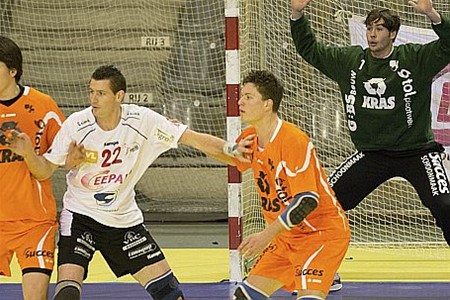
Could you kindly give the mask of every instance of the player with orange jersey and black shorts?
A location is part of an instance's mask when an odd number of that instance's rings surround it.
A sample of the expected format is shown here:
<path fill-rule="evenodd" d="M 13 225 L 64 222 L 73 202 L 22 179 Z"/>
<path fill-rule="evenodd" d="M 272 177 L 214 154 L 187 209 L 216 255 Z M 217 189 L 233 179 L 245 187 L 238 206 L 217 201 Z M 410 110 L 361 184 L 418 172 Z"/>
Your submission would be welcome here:
<path fill-rule="evenodd" d="M 254 257 L 262 252 L 246 279 L 235 291 L 234 299 L 243 300 L 255 300 L 266 299 L 277 290 L 281 288 L 291 291 L 298 290 L 298 299 L 325 299 L 328 293 L 334 277 L 347 251 L 350 239 L 349 223 L 329 184 L 318 159 L 316 150 L 308 136 L 295 125 L 280 119 L 277 114 L 283 94 L 283 87 L 272 73 L 265 71 L 254 71 L 244 78 L 239 103 L 239 110 L 242 121 L 251 125 L 239 136 L 238 141 L 254 136 L 253 143 L 249 146 L 252 151 L 250 158 L 251 162 L 247 163 L 234 159 L 235 163 L 240 171 L 253 169 L 254 179 L 260 198 L 261 210 L 268 225 L 263 231 L 251 235 L 244 239 L 239 247 L 240 253 L 247 257 Z"/>
<path fill-rule="evenodd" d="M 47 299 L 48 286 L 54 262 L 55 234 L 57 228 L 56 217 L 56 206 L 50 180 L 37 181 L 31 174 L 23 157 L 14 153 L 8 146 L 8 136 L 13 129 L 27 134 L 33 142 L 34 149 L 37 154 L 42 154 L 46 152 L 64 120 L 64 116 L 61 111 L 51 97 L 28 86 L 18 84 L 22 74 L 22 56 L 21 51 L 17 44 L 7 37 L 0 36 L 0 180 L 1 184 L 0 195 L 0 275 L 11 276 L 10 263 L 15 253 L 22 271 L 22 286 L 24 299 Z"/>

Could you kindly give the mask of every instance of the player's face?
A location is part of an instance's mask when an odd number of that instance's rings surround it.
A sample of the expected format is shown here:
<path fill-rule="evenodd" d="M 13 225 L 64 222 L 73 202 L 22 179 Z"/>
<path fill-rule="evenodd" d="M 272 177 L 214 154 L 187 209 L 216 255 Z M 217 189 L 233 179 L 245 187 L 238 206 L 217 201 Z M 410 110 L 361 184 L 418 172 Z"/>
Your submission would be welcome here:
<path fill-rule="evenodd" d="M 16 93 L 17 89 L 16 87 L 17 85 L 15 81 L 15 77 L 16 71 L 8 68 L 5 63 L 1 62 L 0 63 L 0 100 L 8 100 L 16 96 L 17 95 Z"/>
<path fill-rule="evenodd" d="M 366 27 L 366 35 L 369 48 L 373 56 L 377 58 L 383 58 L 387 56 L 390 52 L 392 48 L 394 39 L 397 32 L 390 32 L 387 28 L 383 26 L 385 20 L 381 19 L 375 22 L 374 22 Z"/>
<path fill-rule="evenodd" d="M 115 117 L 119 114 L 120 116 L 120 102 L 121 104 L 120 92 L 114 94 L 111 88 L 109 80 L 97 80 L 91 79 L 89 86 L 89 93 L 90 101 L 92 109 L 94 116 L 98 119 L 110 119 Z"/>
<path fill-rule="evenodd" d="M 241 120 L 245 122 L 250 124 L 254 124 L 261 120 L 267 110 L 266 107 L 266 101 L 264 101 L 262 95 L 258 91 L 256 87 L 253 83 L 246 83 L 241 90 L 241 97 L 238 102 Z"/>

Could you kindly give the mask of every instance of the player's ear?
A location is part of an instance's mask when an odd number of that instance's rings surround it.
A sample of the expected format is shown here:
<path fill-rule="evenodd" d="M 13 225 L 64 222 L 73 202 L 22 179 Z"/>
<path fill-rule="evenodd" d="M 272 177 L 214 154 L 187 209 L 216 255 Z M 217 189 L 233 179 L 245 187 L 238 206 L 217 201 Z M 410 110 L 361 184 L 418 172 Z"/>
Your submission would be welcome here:
<path fill-rule="evenodd" d="M 123 102 L 125 96 L 125 92 L 122 90 L 121 90 L 117 92 L 116 95 L 116 101 L 120 103 Z"/>
<path fill-rule="evenodd" d="M 273 101 L 272 99 L 268 99 L 264 101 L 264 105 L 266 109 L 267 107 L 267 109 L 272 110 L 273 105 Z"/>
<path fill-rule="evenodd" d="M 17 69 L 13 68 L 10 68 L 9 71 L 12 77 L 16 77 L 15 76 L 17 73 Z"/>

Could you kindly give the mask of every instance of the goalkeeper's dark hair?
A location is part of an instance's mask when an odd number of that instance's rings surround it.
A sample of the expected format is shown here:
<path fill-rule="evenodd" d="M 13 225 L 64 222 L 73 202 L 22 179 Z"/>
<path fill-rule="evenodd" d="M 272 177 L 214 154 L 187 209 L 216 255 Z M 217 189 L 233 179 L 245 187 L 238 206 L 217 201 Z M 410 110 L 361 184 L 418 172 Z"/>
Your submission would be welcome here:
<path fill-rule="evenodd" d="M 0 36 L 0 61 L 4 63 L 9 69 L 15 69 L 16 71 L 15 80 L 17 84 L 19 82 L 23 73 L 22 65 L 23 61 L 21 50 L 19 46 L 15 42 L 8 38 L 4 36 Z"/>
<path fill-rule="evenodd" d="M 254 84 L 259 93 L 261 94 L 264 100 L 272 99 L 273 103 L 272 111 L 277 112 L 279 108 L 283 95 L 284 89 L 280 81 L 276 77 L 275 75 L 268 71 L 264 70 L 256 70 L 250 72 L 243 80 L 243 84 L 250 83 Z"/>
<path fill-rule="evenodd" d="M 368 26 L 382 19 L 384 20 L 384 24 L 382 26 L 386 28 L 389 32 L 393 32 L 394 30 L 397 34 L 400 28 L 400 19 L 398 15 L 394 12 L 388 9 L 380 9 L 376 8 L 378 9 L 374 9 L 369 12 L 364 23 L 367 27 Z"/>
<path fill-rule="evenodd" d="M 100 67 L 95 70 L 91 77 L 91 79 L 98 80 L 108 80 L 110 81 L 111 89 L 115 95 L 118 91 L 122 90 L 126 93 L 126 80 L 124 76 L 119 69 L 112 65 L 105 65 Z"/>

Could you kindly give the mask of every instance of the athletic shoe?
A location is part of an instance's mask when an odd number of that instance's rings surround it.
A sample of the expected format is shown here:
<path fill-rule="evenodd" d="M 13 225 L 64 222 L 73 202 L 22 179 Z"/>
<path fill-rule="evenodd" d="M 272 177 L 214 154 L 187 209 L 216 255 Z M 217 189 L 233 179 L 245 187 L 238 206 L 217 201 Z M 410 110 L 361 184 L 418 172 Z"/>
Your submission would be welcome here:
<path fill-rule="evenodd" d="M 341 279 L 338 273 L 336 273 L 332 284 L 329 290 L 331 292 L 335 292 L 341 290 L 343 286 L 341 282 Z"/>

